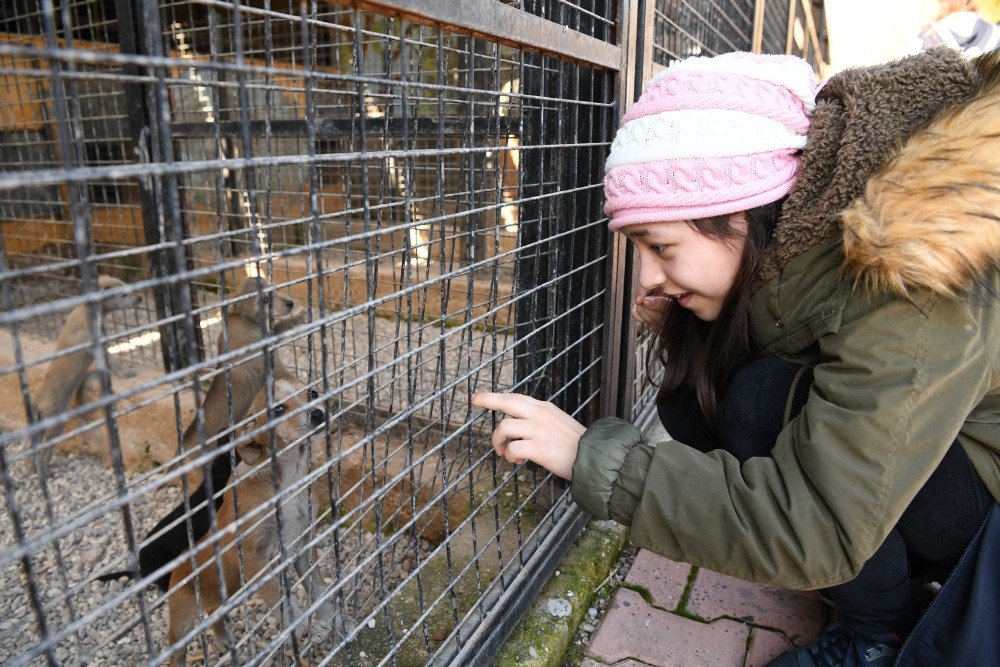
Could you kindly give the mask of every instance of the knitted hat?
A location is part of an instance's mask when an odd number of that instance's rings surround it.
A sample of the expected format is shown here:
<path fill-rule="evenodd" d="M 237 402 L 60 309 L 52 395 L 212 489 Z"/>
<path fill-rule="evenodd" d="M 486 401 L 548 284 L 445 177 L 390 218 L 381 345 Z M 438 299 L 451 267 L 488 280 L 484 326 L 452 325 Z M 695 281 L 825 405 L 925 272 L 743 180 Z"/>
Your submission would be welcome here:
<path fill-rule="evenodd" d="M 611 217 L 611 231 L 633 224 L 696 219 L 733 213 L 776 201 L 791 191 L 799 166 L 799 152 L 805 145 L 816 89 L 816 75 L 805 60 L 791 56 L 733 53 L 710 57 L 693 57 L 675 63 L 650 81 L 640 98 L 624 117 L 605 165 L 605 213 Z"/>

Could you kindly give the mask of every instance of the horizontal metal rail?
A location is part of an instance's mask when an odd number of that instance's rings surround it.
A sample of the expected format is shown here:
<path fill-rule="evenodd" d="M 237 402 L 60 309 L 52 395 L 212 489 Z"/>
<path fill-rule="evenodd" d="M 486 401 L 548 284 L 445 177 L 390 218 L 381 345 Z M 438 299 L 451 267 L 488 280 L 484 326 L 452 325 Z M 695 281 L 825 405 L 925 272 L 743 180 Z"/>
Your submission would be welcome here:
<path fill-rule="evenodd" d="M 501 3 L 496 0 L 464 0 L 445 2 L 441 0 L 364 0 L 360 6 L 389 14 L 403 16 L 410 20 L 429 23 L 522 48 L 560 56 L 579 62 L 611 70 L 621 70 L 622 51 L 619 47 Z"/>
<path fill-rule="evenodd" d="M 468 132 L 469 122 L 467 117 L 452 117 L 441 119 L 427 117 L 405 120 L 399 118 L 377 119 L 390 136 L 400 136 L 404 130 L 425 134 L 443 132 L 447 137 Z M 222 121 L 217 123 L 195 122 L 173 122 L 170 126 L 173 137 L 214 137 L 217 130 L 223 135 L 235 135 L 244 125 L 238 121 Z M 304 120 L 253 120 L 248 123 L 249 130 L 256 136 L 263 136 L 266 130 L 276 137 L 301 137 L 307 132 L 309 122 Z M 342 139 L 352 132 L 360 132 L 361 122 L 360 118 L 320 118 L 312 121 L 312 130 L 317 137 L 325 138 L 332 137 Z M 499 122 L 480 117 L 472 122 L 484 124 L 490 122 L 495 130 L 507 135 L 517 129 L 517 119 L 502 118 Z"/>

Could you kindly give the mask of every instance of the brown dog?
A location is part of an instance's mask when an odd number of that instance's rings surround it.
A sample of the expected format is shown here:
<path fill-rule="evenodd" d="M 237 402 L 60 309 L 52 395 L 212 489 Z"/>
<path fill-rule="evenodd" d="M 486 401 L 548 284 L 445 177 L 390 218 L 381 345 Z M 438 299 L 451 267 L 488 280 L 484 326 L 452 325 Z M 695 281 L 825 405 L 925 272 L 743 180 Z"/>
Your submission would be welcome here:
<path fill-rule="evenodd" d="M 39 387 L 33 391 L 33 421 L 38 421 L 67 411 L 75 397 L 80 402 L 87 402 L 82 398 L 84 389 L 93 373 L 94 352 L 89 346 L 53 359 L 49 363 L 43 380 Z M 87 305 L 80 305 L 70 312 L 60 333 L 56 347 L 57 351 L 92 343 L 92 338 Z M 104 315 L 113 310 L 133 309 L 141 304 L 143 296 L 134 294 L 125 294 L 106 299 L 98 303 L 102 333 L 104 325 Z M 33 447 L 39 447 L 60 435 L 67 424 L 63 421 L 34 436 L 32 440 Z M 108 276 L 98 276 L 98 285 L 101 291 L 126 286 L 121 280 Z M 40 451 L 42 464 L 48 466 L 54 446 L 47 446 Z"/>
<path fill-rule="evenodd" d="M 274 505 L 276 466 L 278 490 L 285 489 L 306 476 L 310 466 L 307 435 L 327 421 L 325 411 L 318 409 L 302 409 L 307 401 L 304 385 L 296 379 L 283 378 L 275 380 L 273 409 L 268 414 L 263 391 L 252 403 L 253 414 L 260 413 L 242 433 L 254 438 L 235 447 L 242 461 L 237 468 L 237 484 L 226 492 L 216 518 L 221 538 L 218 543 L 227 594 L 232 597 L 241 587 L 239 554 L 242 550 L 243 572 L 247 582 L 260 573 L 266 580 L 258 590 L 264 601 L 273 608 L 279 602 L 280 592 L 276 576 L 266 571 L 279 554 L 278 530 Z M 193 578 L 191 560 L 184 560 L 171 574 L 169 586 L 169 642 L 174 645 L 198 625 L 200 613 L 195 589 L 197 585 L 204 614 L 211 614 L 223 604 L 213 546 L 205 543 L 208 536 L 199 541 L 195 558 L 199 570 Z M 310 502 L 309 489 L 304 487 L 291 496 L 281 498 L 283 544 L 290 550 L 302 549 L 294 564 L 295 572 L 304 579 L 311 599 L 317 600 L 325 587 L 316 568 L 314 550 L 301 548 L 307 541 L 315 502 Z M 311 637 L 317 640 L 332 631 L 342 638 L 350 629 L 350 620 L 336 610 L 328 599 L 319 606 L 315 616 L 320 630 Z M 214 642 L 220 650 L 225 651 L 225 627 L 220 619 L 213 627 Z M 290 598 L 284 606 L 287 625 L 302 615 Z M 186 651 L 181 649 L 171 657 L 171 666 L 185 665 Z M 273 430 L 278 465 L 272 462 L 269 430 Z M 237 526 L 235 511 L 238 503 L 240 520 Z"/>
<path fill-rule="evenodd" d="M 228 307 L 229 350 L 234 351 L 262 340 L 260 317 L 262 313 L 266 324 L 269 302 L 275 319 L 273 334 L 283 333 L 304 321 L 305 309 L 295 310 L 295 302 L 291 298 L 270 290 L 269 285 L 260 278 L 245 278 L 232 296 L 234 303 Z M 244 357 L 233 360 L 229 371 L 231 394 L 232 418 L 235 423 L 242 420 L 254 399 L 263 387 L 265 370 L 264 358 L 260 350 L 255 350 Z M 226 373 L 222 372 L 214 376 L 201 406 L 205 438 L 209 439 L 229 428 Z M 183 434 L 183 449 L 186 453 L 199 443 L 198 419 L 193 419 Z M 282 363 L 278 354 L 271 354 L 271 366 L 275 378 L 290 378 L 294 375 Z M 200 482 L 200 471 L 193 471 L 188 480 L 195 488 Z M 224 335 L 220 332 L 217 344 L 219 354 L 226 352 Z M 263 303 L 258 297 L 258 289 L 264 292 Z"/>

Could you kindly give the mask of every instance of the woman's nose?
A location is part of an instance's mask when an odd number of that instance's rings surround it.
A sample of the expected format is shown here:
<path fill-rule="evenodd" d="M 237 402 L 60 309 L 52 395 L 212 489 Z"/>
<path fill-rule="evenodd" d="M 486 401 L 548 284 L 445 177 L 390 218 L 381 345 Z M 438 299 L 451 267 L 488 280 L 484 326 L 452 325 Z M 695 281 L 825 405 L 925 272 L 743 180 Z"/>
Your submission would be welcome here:
<path fill-rule="evenodd" d="M 666 283 L 667 277 L 665 273 L 652 258 L 644 258 L 640 254 L 639 259 L 639 285 L 650 292 L 655 291 Z"/>

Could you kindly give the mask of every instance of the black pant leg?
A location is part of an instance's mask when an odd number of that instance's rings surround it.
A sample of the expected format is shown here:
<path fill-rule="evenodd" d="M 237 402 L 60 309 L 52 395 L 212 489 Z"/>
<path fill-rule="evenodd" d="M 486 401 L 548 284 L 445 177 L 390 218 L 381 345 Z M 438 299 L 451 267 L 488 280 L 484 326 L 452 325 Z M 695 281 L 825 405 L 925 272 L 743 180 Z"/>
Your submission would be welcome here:
<path fill-rule="evenodd" d="M 932 475 L 916 495 L 886 540 L 864 566 L 856 579 L 825 590 L 827 594 L 855 628 L 863 632 L 894 632 L 903 636 L 910 631 L 917 618 L 910 581 L 913 576 L 931 571 L 946 576 L 955 566 L 984 519 L 993 502 L 992 496 L 971 464 L 960 443 L 956 440 Z"/>
<path fill-rule="evenodd" d="M 960 443 L 956 440 L 932 475 L 904 512 L 897 525 L 913 559 L 915 573 L 936 572 L 950 572 L 957 563 L 967 544 L 972 538 L 992 506 L 994 499 L 969 459 Z"/>
<path fill-rule="evenodd" d="M 718 427 L 720 446 L 735 456 L 741 463 L 752 457 L 769 456 L 779 434 L 786 422 L 799 413 L 806 401 L 812 381 L 812 369 L 777 358 L 762 358 L 750 363 L 735 374 L 725 391 L 720 402 Z"/>

